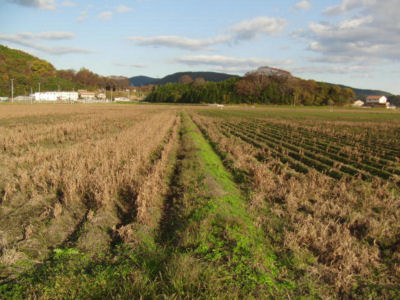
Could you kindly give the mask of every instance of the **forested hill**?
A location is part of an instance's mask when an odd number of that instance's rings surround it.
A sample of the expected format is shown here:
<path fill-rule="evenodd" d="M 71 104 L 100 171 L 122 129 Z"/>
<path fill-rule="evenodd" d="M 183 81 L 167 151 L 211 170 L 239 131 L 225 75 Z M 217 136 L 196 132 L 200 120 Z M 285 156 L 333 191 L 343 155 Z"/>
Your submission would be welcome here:
<path fill-rule="evenodd" d="M 11 92 L 11 79 L 13 79 L 14 85 L 14 95 L 28 95 L 31 91 L 36 92 L 39 88 L 39 82 L 42 91 L 70 90 L 82 88 L 91 89 L 114 87 L 123 88 L 129 86 L 129 80 L 126 78 L 116 77 L 114 78 L 101 76 L 90 71 L 90 70 L 83 68 L 77 72 L 73 70 L 58 70 L 50 63 L 45 60 L 36 57 L 22 51 L 13 49 L 0 45 L 0 96 L 10 96 Z"/>
<path fill-rule="evenodd" d="M 370 95 L 376 95 L 393 96 L 391 93 L 385 91 L 379 90 L 367 89 L 363 89 L 351 87 L 344 85 L 338 84 L 339 87 L 344 88 L 348 88 L 352 89 L 355 93 L 356 94 L 356 98 L 360 99 L 365 100 L 366 97 Z M 332 86 L 336 84 L 328 83 L 324 83 Z"/>
<path fill-rule="evenodd" d="M 233 77 L 237 77 L 238 76 L 223 73 L 213 72 L 179 72 L 166 76 L 161 79 L 156 81 L 156 84 L 161 85 L 168 83 L 178 83 L 186 78 L 193 80 L 200 78 L 202 78 L 206 81 L 213 82 L 218 82 L 226 80 Z"/>
<path fill-rule="evenodd" d="M 36 89 L 40 81 L 43 89 L 48 89 L 55 88 L 55 90 L 59 84 L 64 88 L 73 88 L 73 82 L 56 77 L 56 70 L 52 64 L 22 51 L 16 50 L 0 45 L 0 96 L 10 96 L 10 83 L 12 78 L 14 81 L 14 85 L 15 95 L 30 93 L 31 88 Z"/>
<path fill-rule="evenodd" d="M 162 78 L 155 78 L 144 76 L 139 76 L 131 77 L 130 80 L 131 85 L 138 86 L 149 85 L 147 84 L 161 85 L 169 83 L 178 83 L 183 80 L 194 80 L 200 78 L 204 79 L 206 81 L 215 82 L 219 82 L 234 77 L 238 77 L 230 74 L 214 72 L 179 72 L 172 74 L 168 75 Z"/>
<path fill-rule="evenodd" d="M 219 82 L 207 82 L 203 80 L 189 80 L 189 78 L 182 83 L 171 83 L 159 86 L 148 96 L 146 100 L 152 102 L 193 103 L 246 103 L 300 105 L 342 105 L 349 104 L 355 98 L 355 94 L 353 90 L 349 88 L 342 88 L 335 85 L 331 85 L 311 80 L 305 80 L 291 76 L 290 72 L 269 68 L 272 72 L 267 72 L 268 67 L 264 67 L 262 72 L 253 72 L 247 73 L 243 78 L 235 77 Z"/>
<path fill-rule="evenodd" d="M 140 87 L 146 85 L 152 84 L 156 81 L 160 79 L 156 78 L 154 78 L 146 76 L 137 76 L 129 78 L 130 85 L 133 86 Z"/>

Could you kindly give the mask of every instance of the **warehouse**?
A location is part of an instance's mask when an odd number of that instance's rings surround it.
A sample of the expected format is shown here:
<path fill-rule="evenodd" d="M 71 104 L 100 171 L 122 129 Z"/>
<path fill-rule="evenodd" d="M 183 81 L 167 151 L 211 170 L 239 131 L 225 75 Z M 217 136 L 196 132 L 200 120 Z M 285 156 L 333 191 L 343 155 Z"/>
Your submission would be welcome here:
<path fill-rule="evenodd" d="M 78 93 L 76 92 L 57 92 L 54 91 L 50 92 L 38 92 L 34 94 L 34 100 L 37 101 L 77 101 L 78 99 Z"/>

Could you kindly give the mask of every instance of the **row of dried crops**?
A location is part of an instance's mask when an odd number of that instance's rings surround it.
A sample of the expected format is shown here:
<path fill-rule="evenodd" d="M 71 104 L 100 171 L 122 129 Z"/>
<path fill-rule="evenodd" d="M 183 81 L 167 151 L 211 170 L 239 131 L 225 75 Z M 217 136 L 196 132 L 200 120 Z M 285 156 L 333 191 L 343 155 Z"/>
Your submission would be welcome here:
<path fill-rule="evenodd" d="M 168 159 L 176 144 L 178 123 L 178 116 L 173 109 L 163 109 L 138 107 L 129 109 L 119 106 L 112 108 L 104 106 L 79 107 L 74 110 L 68 108 L 63 115 L 55 113 L 43 116 L 42 106 L 33 106 L 31 114 L 5 119 L 0 137 L 1 148 L 0 161 L 0 277 L 9 278 L 48 257 L 52 249 L 60 247 L 74 247 L 86 252 L 98 255 L 109 250 L 118 242 L 134 240 L 130 228 L 138 223 L 151 227 L 157 219 L 153 212 L 159 211 L 160 199 L 166 187 L 163 181 L 168 168 Z M 59 109 L 54 105 L 53 110 Z"/>

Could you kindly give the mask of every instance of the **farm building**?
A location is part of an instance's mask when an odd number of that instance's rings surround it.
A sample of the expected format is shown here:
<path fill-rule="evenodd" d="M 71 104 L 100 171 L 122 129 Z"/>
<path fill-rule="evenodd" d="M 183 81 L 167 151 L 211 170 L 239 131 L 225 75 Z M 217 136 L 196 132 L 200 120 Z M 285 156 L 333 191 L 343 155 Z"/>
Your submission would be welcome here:
<path fill-rule="evenodd" d="M 126 102 L 130 101 L 130 99 L 126 97 L 117 97 L 113 100 L 117 101 L 121 101 Z"/>
<path fill-rule="evenodd" d="M 367 96 L 366 101 L 367 104 L 372 103 L 377 103 L 382 104 L 387 103 L 387 98 L 386 96 L 382 96 L 376 95 L 378 96 Z"/>
<path fill-rule="evenodd" d="M 357 100 L 353 102 L 352 106 L 355 107 L 362 107 L 364 104 L 365 103 L 361 100 Z"/>
<path fill-rule="evenodd" d="M 97 99 L 104 100 L 106 99 L 106 95 L 104 93 L 100 93 L 96 95 Z"/>
<path fill-rule="evenodd" d="M 79 95 L 81 99 L 90 100 L 95 100 L 96 98 L 96 94 L 94 92 L 90 92 L 85 90 L 78 90 Z"/>
<path fill-rule="evenodd" d="M 373 96 L 367 96 L 365 106 L 376 107 L 387 107 L 389 106 L 389 102 L 387 102 L 387 96 L 375 95 Z"/>
<path fill-rule="evenodd" d="M 37 101 L 77 101 L 78 99 L 78 93 L 76 92 L 56 92 L 52 91 L 54 92 L 37 92 L 33 94 L 34 100 Z"/>
<path fill-rule="evenodd" d="M 13 99 L 15 101 L 33 101 L 34 99 L 34 97 L 32 96 L 18 96 Z"/>

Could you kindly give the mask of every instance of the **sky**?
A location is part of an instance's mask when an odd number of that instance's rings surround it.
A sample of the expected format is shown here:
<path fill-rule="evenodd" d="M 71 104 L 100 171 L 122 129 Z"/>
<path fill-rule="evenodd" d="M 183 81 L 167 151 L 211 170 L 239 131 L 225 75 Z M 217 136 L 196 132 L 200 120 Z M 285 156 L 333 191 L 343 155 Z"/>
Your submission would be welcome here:
<path fill-rule="evenodd" d="M 261 66 L 269 66 L 288 70 L 296 77 L 347 85 L 358 88 L 379 89 L 400 95 L 400 19 L 398 15 L 400 8 L 400 0 L 246 0 L 32 0 L 0 0 L 0 44 L 25 51 L 50 62 L 58 69 L 80 69 L 84 67 L 104 76 L 119 75 L 130 77 L 141 75 L 160 77 L 179 71 L 214 71 L 242 75 Z"/>

